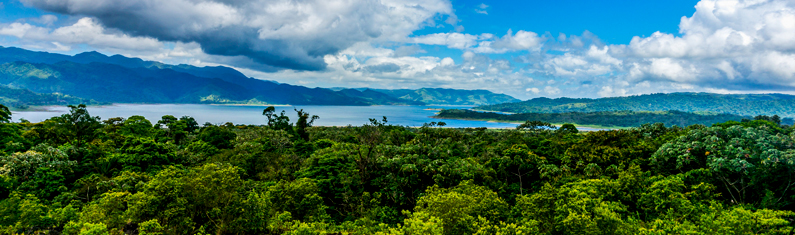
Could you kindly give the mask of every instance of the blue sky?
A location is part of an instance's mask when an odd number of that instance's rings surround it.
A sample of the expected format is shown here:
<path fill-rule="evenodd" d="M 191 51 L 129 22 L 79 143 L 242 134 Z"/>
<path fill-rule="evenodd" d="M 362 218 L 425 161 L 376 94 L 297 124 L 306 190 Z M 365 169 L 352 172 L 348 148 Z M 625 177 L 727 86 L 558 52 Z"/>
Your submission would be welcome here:
<path fill-rule="evenodd" d="M 95 50 L 107 54 L 119 54 L 170 63 L 181 63 L 199 66 L 222 65 L 233 67 L 252 77 L 312 87 L 350 87 L 405 88 L 436 87 L 464 89 L 485 89 L 523 99 L 538 97 L 602 97 L 664 92 L 768 93 L 794 93 L 795 84 L 795 0 L 760 0 L 580 1 L 576 0 L 536 1 L 404 0 L 308 0 L 304 1 L 156 0 L 121 1 L 101 0 L 2 0 L 0 10 L 0 45 L 69 54 Z"/>
<path fill-rule="evenodd" d="M 549 32 L 555 35 L 562 33 L 569 35 L 578 35 L 587 30 L 599 36 L 604 42 L 627 44 L 633 36 L 648 35 L 656 31 L 671 33 L 678 33 L 678 24 L 681 17 L 691 15 L 695 12 L 694 6 L 699 1 L 689 0 L 649 1 L 606 0 L 602 1 L 568 0 L 548 1 L 487 1 L 452 1 L 453 7 L 465 27 L 465 31 L 472 34 L 491 33 L 503 33 L 509 29 L 522 30 L 537 32 Z M 417 34 L 432 32 L 438 32 L 445 29 L 428 28 L 417 32 Z M 484 10 L 489 14 L 479 14 L 475 11 L 480 9 L 481 3 L 489 6 Z"/>

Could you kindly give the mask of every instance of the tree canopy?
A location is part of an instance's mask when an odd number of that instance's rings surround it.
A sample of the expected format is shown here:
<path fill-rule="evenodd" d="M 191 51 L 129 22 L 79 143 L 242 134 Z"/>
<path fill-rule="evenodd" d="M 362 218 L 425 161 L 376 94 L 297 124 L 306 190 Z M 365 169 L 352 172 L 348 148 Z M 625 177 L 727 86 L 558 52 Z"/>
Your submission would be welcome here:
<path fill-rule="evenodd" d="M 514 129 L 446 128 L 439 122 L 414 128 L 389 124 L 386 117 L 370 119 L 369 125 L 340 127 L 311 126 L 316 117 L 300 109 L 293 124 L 287 114 L 269 106 L 263 111 L 269 125 L 206 124 L 200 127 L 194 118 L 168 115 L 152 122 L 141 116 L 105 118 L 91 116 L 85 106 L 71 106 L 69 113 L 37 123 L 0 123 L 0 207 L 0 234 L 788 234 L 795 230 L 795 180 L 795 128 L 778 124 L 773 117 L 682 127 L 648 124 L 624 130 L 582 131 L 567 123 L 559 127 L 541 121 L 527 122 Z"/>

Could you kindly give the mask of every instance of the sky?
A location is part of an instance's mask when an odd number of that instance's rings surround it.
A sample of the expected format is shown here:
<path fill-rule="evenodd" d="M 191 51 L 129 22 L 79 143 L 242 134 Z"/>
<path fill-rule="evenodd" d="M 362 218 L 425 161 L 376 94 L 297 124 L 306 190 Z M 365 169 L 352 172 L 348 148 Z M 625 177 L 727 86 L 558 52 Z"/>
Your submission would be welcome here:
<path fill-rule="evenodd" d="M 602 1 L 582 0 L 530 1 L 415 0 L 0 0 L 0 46 L 67 54 L 96 51 L 176 64 L 203 66 L 223 65 L 236 68 L 250 77 L 312 87 L 365 87 L 394 89 L 431 87 L 465 89 L 484 89 L 524 99 L 539 97 L 578 97 L 589 98 L 677 92 L 750 93 L 795 93 L 795 0 L 734 0 Z"/>

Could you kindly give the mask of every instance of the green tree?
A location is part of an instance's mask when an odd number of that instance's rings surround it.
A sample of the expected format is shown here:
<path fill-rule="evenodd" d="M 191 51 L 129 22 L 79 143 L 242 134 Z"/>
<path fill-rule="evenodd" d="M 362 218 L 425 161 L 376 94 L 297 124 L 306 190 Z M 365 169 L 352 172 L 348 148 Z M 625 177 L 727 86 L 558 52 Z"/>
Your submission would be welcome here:
<path fill-rule="evenodd" d="M 305 141 L 309 141 L 309 134 L 308 134 L 306 129 L 312 125 L 315 120 L 319 119 L 319 116 L 315 115 L 313 115 L 310 117 L 309 113 L 303 111 L 303 109 L 299 110 L 294 110 L 297 112 L 298 118 L 295 125 L 297 130 L 296 131 L 299 137 L 303 139 Z"/>
<path fill-rule="evenodd" d="M 192 133 L 199 129 L 199 125 L 197 121 L 192 117 L 188 116 L 183 116 L 178 120 L 183 122 L 187 125 L 186 126 L 185 130 L 190 133 Z"/>
<path fill-rule="evenodd" d="M 270 187 L 267 192 L 266 196 L 271 206 L 272 214 L 276 214 L 284 212 L 289 212 L 292 217 L 298 220 L 308 222 L 324 222 L 330 218 L 326 213 L 326 207 L 323 203 L 323 199 L 319 194 L 319 189 L 315 180 L 305 178 L 301 178 L 291 182 L 287 181 L 281 181 L 275 185 Z"/>
<path fill-rule="evenodd" d="M 731 126 L 727 128 L 718 127 L 700 128 L 691 131 L 686 135 L 663 145 L 651 158 L 652 163 L 659 167 L 675 167 L 682 171 L 701 168 L 706 168 L 711 170 L 718 186 L 722 188 L 731 203 L 735 204 L 746 203 L 762 204 L 763 200 L 767 206 L 775 207 L 785 202 L 789 203 L 787 197 L 792 194 L 791 189 L 795 184 L 795 179 L 793 175 L 795 171 L 795 135 L 773 134 L 768 126 L 753 127 Z M 771 190 L 772 194 L 766 195 L 767 191 Z"/>
<path fill-rule="evenodd" d="M 188 126 L 190 119 L 179 120 L 175 117 L 171 115 L 163 115 L 155 127 L 162 130 L 163 127 L 165 127 L 165 136 L 176 144 L 180 144 L 187 136 L 189 132 L 189 128 Z M 195 122 L 195 120 L 192 121 Z"/>
<path fill-rule="evenodd" d="M 414 209 L 415 213 L 427 213 L 429 216 L 441 219 L 445 234 L 474 234 L 477 230 L 476 224 L 479 222 L 479 217 L 491 222 L 503 221 L 507 220 L 510 212 L 509 205 L 494 192 L 483 186 L 474 185 L 471 181 L 465 181 L 457 186 L 448 189 L 435 186 L 428 189 L 425 194 L 417 201 L 417 205 Z"/>
<path fill-rule="evenodd" d="M 24 151 L 29 144 L 29 140 L 23 137 L 22 125 L 15 123 L 0 123 L 0 155 L 9 154 L 20 151 Z"/>
<path fill-rule="evenodd" d="M 121 127 L 120 132 L 124 135 L 136 136 L 141 137 L 150 135 L 153 129 L 152 123 L 143 116 L 134 115 L 126 119 Z"/>
<path fill-rule="evenodd" d="M 6 123 L 10 122 L 12 113 L 11 113 L 7 107 L 1 104 L 0 105 L 0 123 Z"/>
<path fill-rule="evenodd" d="M 556 234 L 632 234 L 631 228 L 622 217 L 622 212 L 626 212 L 626 206 L 614 200 L 617 196 L 617 190 L 620 186 L 619 182 L 598 179 L 600 180 L 584 180 L 567 184 L 557 188 L 547 184 L 538 192 L 531 195 L 519 196 L 514 209 L 515 217 L 538 221 L 541 233 Z"/>
<path fill-rule="evenodd" d="M 570 134 L 574 134 L 579 133 L 579 131 L 576 127 L 576 126 L 572 124 L 566 123 L 567 124 L 563 124 L 560 128 L 556 130 L 556 133 L 562 135 Z"/>
<path fill-rule="evenodd" d="M 243 211 L 238 203 L 241 199 L 240 190 L 244 182 L 240 177 L 240 169 L 227 164 L 204 164 L 206 165 L 185 169 L 180 169 L 173 166 L 160 171 L 138 192 L 129 197 L 129 208 L 125 213 L 134 223 L 140 223 L 154 219 L 160 222 L 161 226 L 169 228 L 166 234 L 194 234 L 203 225 L 219 233 L 224 233 L 239 219 L 247 219 L 239 217 Z"/>
<path fill-rule="evenodd" d="M 70 171 L 76 166 L 77 162 L 69 159 L 66 153 L 56 148 L 47 145 L 41 144 L 25 152 L 19 152 L 5 156 L 0 156 L 0 163 L 3 167 L 0 170 L 0 174 L 19 177 L 24 180 L 34 177 L 36 170 L 43 167 L 59 170 Z"/>
<path fill-rule="evenodd" d="M 284 130 L 289 132 L 293 132 L 292 125 L 289 120 L 289 117 L 286 116 L 284 110 L 278 115 L 275 114 L 275 107 L 269 106 L 263 110 L 262 115 L 266 116 L 268 120 L 268 125 L 271 129 L 278 130 Z"/>
<path fill-rule="evenodd" d="M 61 115 L 57 120 L 61 126 L 67 130 L 69 143 L 79 149 L 88 142 L 89 142 L 95 138 L 97 129 L 101 128 L 100 117 L 96 116 L 94 117 L 90 116 L 85 104 L 81 104 L 77 106 L 69 105 L 70 110 L 68 114 Z"/>
<path fill-rule="evenodd" d="M 204 127 L 198 135 L 197 138 L 219 149 L 228 149 L 233 147 L 233 141 L 237 135 L 226 127 L 216 126 L 210 126 L 208 127 Z"/>

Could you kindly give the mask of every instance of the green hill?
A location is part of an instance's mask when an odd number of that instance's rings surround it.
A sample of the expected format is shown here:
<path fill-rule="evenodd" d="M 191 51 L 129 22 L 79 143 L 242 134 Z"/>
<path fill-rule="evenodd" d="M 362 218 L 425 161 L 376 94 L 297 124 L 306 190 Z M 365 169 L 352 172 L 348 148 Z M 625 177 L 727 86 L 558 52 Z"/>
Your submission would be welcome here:
<path fill-rule="evenodd" d="M 555 99 L 545 98 L 537 98 L 521 102 L 479 106 L 474 109 L 481 110 L 517 113 L 551 113 L 619 111 L 625 110 L 634 111 L 661 111 L 676 110 L 686 112 L 702 112 L 725 113 L 745 116 L 768 115 L 777 115 L 790 118 L 795 117 L 795 96 L 780 94 L 723 94 L 701 93 L 672 93 L 668 94 L 653 94 L 623 97 L 615 97 L 592 99 L 559 98 Z"/>
<path fill-rule="evenodd" d="M 424 88 L 416 90 L 404 89 L 392 90 L 376 89 L 376 91 L 384 93 L 394 97 L 430 104 L 449 105 L 483 105 L 499 103 L 514 102 L 518 102 L 519 100 L 507 95 L 501 94 L 497 94 L 484 90 L 462 90 L 438 88 Z"/>
<path fill-rule="evenodd" d="M 26 89 L 17 89 L 2 85 L 0 85 L 0 104 L 17 109 L 25 109 L 31 106 L 60 105 L 91 104 L 89 105 L 99 104 L 103 104 L 93 100 L 89 100 L 77 97 L 57 93 L 45 94 L 39 94 Z"/>

